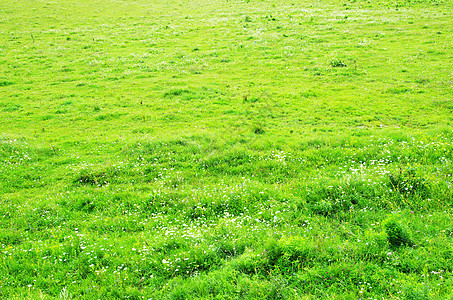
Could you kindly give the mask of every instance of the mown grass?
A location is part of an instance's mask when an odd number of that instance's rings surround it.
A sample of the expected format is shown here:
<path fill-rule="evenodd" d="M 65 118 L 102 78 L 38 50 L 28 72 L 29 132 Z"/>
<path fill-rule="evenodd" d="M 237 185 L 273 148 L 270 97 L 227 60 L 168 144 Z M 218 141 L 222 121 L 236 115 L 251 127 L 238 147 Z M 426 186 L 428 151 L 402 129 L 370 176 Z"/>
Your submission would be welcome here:
<path fill-rule="evenodd" d="M 0 2 L 0 257 L 0 298 L 7 299 L 453 299 L 452 158 L 453 154 L 451 45 L 453 25 L 452 1 L 210 1 L 186 3 L 179 1 L 26 1 Z"/>

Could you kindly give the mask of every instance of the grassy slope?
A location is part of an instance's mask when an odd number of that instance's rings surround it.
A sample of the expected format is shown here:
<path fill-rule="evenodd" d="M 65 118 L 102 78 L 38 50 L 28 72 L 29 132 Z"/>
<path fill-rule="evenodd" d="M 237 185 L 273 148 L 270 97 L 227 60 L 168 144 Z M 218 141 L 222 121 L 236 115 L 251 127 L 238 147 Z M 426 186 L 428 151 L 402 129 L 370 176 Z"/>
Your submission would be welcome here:
<path fill-rule="evenodd" d="M 333 2 L 211 1 L 188 3 L 177 1 L 99 1 L 4 1 L 0 3 L 0 141 L 1 241 L 0 290 L 1 298 L 63 298 L 62 290 L 85 299 L 142 298 L 251 298 L 370 298 L 443 299 L 453 296 L 452 255 L 452 94 L 452 2 L 391 2 L 341 1 Z"/>

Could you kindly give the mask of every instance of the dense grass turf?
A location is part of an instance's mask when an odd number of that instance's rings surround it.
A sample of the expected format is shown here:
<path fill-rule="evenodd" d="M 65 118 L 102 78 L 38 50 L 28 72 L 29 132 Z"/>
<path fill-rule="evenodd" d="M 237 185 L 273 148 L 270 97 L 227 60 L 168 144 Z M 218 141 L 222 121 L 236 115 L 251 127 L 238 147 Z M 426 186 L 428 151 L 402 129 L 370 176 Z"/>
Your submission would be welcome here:
<path fill-rule="evenodd" d="M 453 6 L 451 1 L 347 1 L 237 1 L 217 0 L 195 1 L 109 1 L 26 0 L 0 2 L 0 299 L 453 299 L 453 193 L 452 188 L 453 130 Z"/>

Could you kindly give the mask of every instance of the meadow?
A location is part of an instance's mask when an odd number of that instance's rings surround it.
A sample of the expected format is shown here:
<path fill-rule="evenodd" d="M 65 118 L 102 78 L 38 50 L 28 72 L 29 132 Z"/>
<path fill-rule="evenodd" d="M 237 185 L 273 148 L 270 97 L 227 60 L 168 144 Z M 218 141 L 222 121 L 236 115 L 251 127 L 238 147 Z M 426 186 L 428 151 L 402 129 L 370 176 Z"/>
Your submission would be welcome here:
<path fill-rule="evenodd" d="M 0 299 L 453 299 L 453 3 L 449 0 L 293 0 L 205 0 L 199 1 L 127 0 L 28 0 L 0 2 Z"/>

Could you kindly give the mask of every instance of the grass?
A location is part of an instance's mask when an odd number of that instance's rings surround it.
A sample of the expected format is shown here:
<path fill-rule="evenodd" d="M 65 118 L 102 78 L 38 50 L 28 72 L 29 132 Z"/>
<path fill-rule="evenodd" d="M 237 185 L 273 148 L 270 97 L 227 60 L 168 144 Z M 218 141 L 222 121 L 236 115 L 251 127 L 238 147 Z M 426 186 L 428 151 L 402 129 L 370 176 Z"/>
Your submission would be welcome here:
<path fill-rule="evenodd" d="M 212 0 L 203 2 L 161 1 L 25 1 L 0 2 L 0 299 L 453 299 L 452 160 L 453 156 L 451 42 L 453 34 L 452 1 L 240 1 Z"/>

